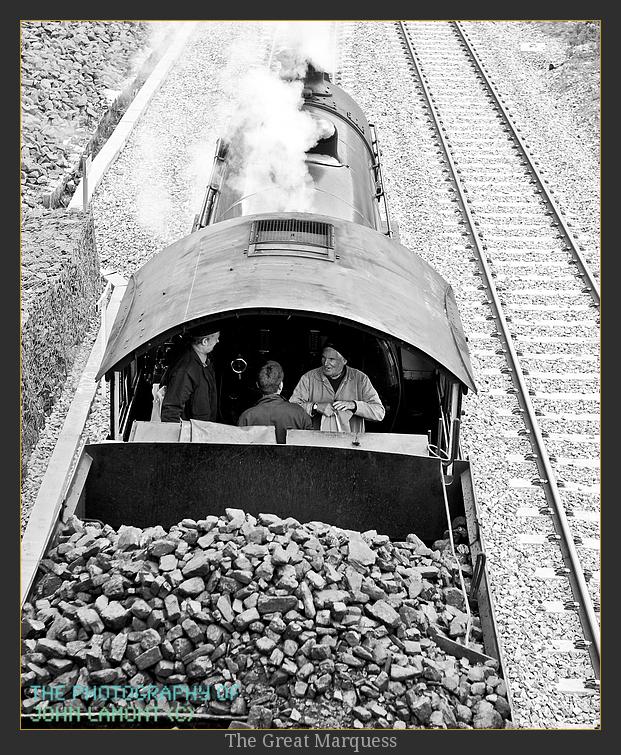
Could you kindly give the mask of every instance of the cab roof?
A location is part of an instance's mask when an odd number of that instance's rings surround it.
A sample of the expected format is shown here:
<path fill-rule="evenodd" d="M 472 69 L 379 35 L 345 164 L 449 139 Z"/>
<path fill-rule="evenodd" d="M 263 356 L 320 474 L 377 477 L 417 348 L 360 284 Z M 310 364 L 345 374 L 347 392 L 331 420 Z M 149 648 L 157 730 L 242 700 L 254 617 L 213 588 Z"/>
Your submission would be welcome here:
<path fill-rule="evenodd" d="M 177 333 L 211 320 L 218 322 L 228 315 L 251 313 L 295 313 L 338 319 L 421 350 L 472 390 L 476 390 L 466 342 L 452 288 L 430 265 L 404 246 L 373 229 L 331 217 L 299 212 L 248 216 L 220 222 L 190 234 L 161 251 L 130 278 L 110 335 L 97 379 Z M 272 244 L 277 253 L 270 252 L 270 242 L 257 234 L 257 225 L 285 227 L 308 222 L 328 227 L 333 248 L 313 254 L 313 246 Z M 252 245 L 261 237 L 265 243 Z"/>

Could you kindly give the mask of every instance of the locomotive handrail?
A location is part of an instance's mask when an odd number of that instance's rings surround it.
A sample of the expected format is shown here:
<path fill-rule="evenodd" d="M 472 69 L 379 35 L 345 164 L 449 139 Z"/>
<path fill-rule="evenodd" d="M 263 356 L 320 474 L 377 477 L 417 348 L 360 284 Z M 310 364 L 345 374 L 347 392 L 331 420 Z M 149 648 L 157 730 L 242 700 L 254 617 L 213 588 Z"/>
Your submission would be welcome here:
<path fill-rule="evenodd" d="M 386 217 L 386 225 L 387 229 L 384 235 L 392 238 L 393 236 L 390 213 L 385 191 L 381 166 L 379 143 L 376 129 L 374 124 L 369 124 L 372 136 L 372 144 L 376 161 L 373 167 L 375 169 L 377 178 L 380 184 L 380 189 L 376 196 L 379 200 L 380 196 L 383 197 Z"/>
<path fill-rule="evenodd" d="M 217 138 L 211 173 L 204 200 L 193 231 L 203 228 L 208 225 L 213 212 L 215 202 L 215 198 L 219 192 L 222 176 L 217 176 L 219 164 L 224 162 L 227 149 L 227 145 L 222 138 Z"/>
<path fill-rule="evenodd" d="M 445 456 L 445 461 L 449 460 L 450 452 L 450 421 L 448 413 L 442 403 L 442 391 L 438 380 L 436 380 L 435 385 L 440 414 L 438 421 L 438 436 L 437 443 L 438 453 L 442 452 Z M 443 448 L 443 442 L 446 437 L 446 449 Z"/>
<path fill-rule="evenodd" d="M 104 289 L 96 303 L 96 309 L 100 314 L 101 318 L 100 327 L 100 337 L 102 337 L 105 343 L 107 328 L 106 316 L 107 312 L 107 304 L 109 296 L 114 288 L 114 283 L 108 276 L 106 271 L 102 271 L 102 277 L 105 277 L 106 283 Z M 102 394 L 102 398 L 104 398 L 106 390 L 105 379 L 102 375 L 99 382 L 99 388 Z"/>
<path fill-rule="evenodd" d="M 205 199 L 199 215 L 195 231 L 209 224 L 209 220 L 212 213 L 215 195 L 217 194 L 217 189 L 210 184 L 207 189 Z"/>
<path fill-rule="evenodd" d="M 451 467 L 458 455 L 460 427 L 460 421 L 458 418 L 454 418 L 451 422 L 451 427 L 448 440 L 447 460 L 442 462 L 447 472 L 449 467 Z"/>

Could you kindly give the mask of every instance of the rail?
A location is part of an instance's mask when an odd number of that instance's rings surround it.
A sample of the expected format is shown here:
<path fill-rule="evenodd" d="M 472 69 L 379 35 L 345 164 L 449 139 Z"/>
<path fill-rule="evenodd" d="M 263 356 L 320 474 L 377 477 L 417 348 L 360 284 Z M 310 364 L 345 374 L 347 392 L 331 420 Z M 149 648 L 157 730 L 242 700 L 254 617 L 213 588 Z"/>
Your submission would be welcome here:
<path fill-rule="evenodd" d="M 492 310 L 498 329 L 524 419 L 534 452 L 540 475 L 540 481 L 551 509 L 552 518 L 562 556 L 569 569 L 568 577 L 576 602 L 576 607 L 589 647 L 589 652 L 596 679 L 600 677 L 600 649 L 599 626 L 575 544 L 561 499 L 557 482 L 525 380 L 520 363 L 487 259 L 475 228 L 475 224 L 457 168 L 454 162 L 441 125 L 439 115 L 422 71 L 418 55 L 411 42 L 404 22 L 396 22 L 422 88 L 446 160 L 451 172 L 452 178 L 477 256 Z M 483 68 L 479 68 L 481 75 L 488 81 Z"/>
<path fill-rule="evenodd" d="M 503 104 L 503 99 L 487 73 L 486 69 L 476 52 L 466 32 L 458 21 L 452 21 L 452 25 L 473 61 L 477 69 L 479 76 L 494 99 L 497 109 L 501 112 L 506 126 L 510 129 L 512 138 L 518 144 L 529 169 L 539 188 L 539 192 L 551 211 L 558 226 L 561 231 L 569 250 L 587 285 L 584 294 L 589 292 L 596 306 L 600 307 L 600 291 L 594 276 L 580 252 L 579 244 L 572 233 L 551 193 L 546 187 L 546 181 L 537 168 L 536 164 L 509 113 Z"/>

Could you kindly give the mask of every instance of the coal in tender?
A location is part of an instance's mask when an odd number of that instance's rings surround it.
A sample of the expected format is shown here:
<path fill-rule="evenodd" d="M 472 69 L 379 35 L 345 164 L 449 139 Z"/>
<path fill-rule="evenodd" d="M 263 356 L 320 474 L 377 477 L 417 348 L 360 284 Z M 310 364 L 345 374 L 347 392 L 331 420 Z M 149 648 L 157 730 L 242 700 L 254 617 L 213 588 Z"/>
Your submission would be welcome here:
<path fill-rule="evenodd" d="M 166 687 L 176 684 L 219 684 L 233 692 L 222 700 L 191 700 L 196 711 L 228 716 L 235 726 L 269 727 L 324 726 L 326 721 L 348 728 L 503 728 L 511 713 L 496 661 L 476 664 L 449 654 L 438 645 L 440 636 L 464 642 L 466 604 L 448 537 L 428 547 L 412 534 L 399 543 L 375 532 L 353 533 L 317 521 L 305 524 L 266 513 L 256 517 L 231 508 L 221 517 L 183 521 L 166 531 L 160 527 L 119 529 L 71 518 L 46 556 L 47 574 L 62 575 L 56 584 L 40 577 L 23 612 L 23 710 L 35 710 L 34 685 L 110 684 Z M 475 615 L 472 622 L 470 647 L 482 653 L 480 622 Z M 457 554 L 468 586 L 471 571 L 464 547 Z"/>

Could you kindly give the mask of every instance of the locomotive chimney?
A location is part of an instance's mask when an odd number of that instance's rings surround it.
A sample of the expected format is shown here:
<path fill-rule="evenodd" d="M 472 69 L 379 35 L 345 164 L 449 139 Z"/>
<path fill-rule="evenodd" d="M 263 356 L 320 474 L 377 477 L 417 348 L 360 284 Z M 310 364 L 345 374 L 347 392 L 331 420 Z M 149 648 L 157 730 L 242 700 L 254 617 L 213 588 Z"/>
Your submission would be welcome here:
<path fill-rule="evenodd" d="M 319 69 L 315 68 L 311 62 L 308 62 L 306 71 L 305 80 L 311 82 L 309 81 L 319 82 L 324 81 L 331 82 L 330 75 L 326 72 Z"/>

